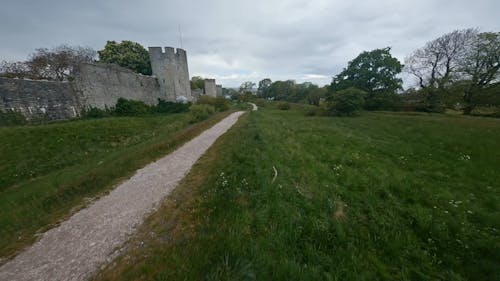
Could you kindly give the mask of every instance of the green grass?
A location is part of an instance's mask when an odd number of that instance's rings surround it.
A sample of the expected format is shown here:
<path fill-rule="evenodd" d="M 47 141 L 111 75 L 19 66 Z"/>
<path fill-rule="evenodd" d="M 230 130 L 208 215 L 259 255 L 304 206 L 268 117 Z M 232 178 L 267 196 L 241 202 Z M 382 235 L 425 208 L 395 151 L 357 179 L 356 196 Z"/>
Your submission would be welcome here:
<path fill-rule="evenodd" d="M 304 117 L 304 110 L 283 111 L 264 109 L 246 116 L 211 148 L 157 213 L 150 217 L 137 235 L 128 245 L 124 255 L 97 276 L 100 280 L 500 280 L 500 208 L 499 204 L 500 160 L 500 120 L 480 118 L 412 113 L 366 113 L 354 118 Z M 278 172 L 274 181 L 273 165 Z"/>
<path fill-rule="evenodd" d="M 191 116 L 187 113 L 158 116 L 109 118 L 72 121 L 35 126 L 0 127 L 0 257 L 8 257 L 35 239 L 35 233 L 43 231 L 85 205 L 92 198 L 101 194 L 126 177 L 130 176 L 137 169 L 167 153 L 215 123 L 228 113 L 220 114 L 211 119 L 194 125 L 190 124 Z"/>

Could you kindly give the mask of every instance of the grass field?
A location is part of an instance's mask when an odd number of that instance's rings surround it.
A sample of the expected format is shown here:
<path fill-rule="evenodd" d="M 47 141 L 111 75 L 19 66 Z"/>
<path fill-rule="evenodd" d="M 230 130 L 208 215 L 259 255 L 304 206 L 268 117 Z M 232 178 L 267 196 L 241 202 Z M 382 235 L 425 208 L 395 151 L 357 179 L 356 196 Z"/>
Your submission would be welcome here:
<path fill-rule="evenodd" d="M 129 176 L 137 169 L 167 153 L 179 145 L 200 133 L 221 119 L 226 113 L 220 114 L 209 120 L 194 125 L 190 124 L 190 117 L 188 113 L 170 115 L 139 117 L 128 117 L 70 121 L 37 126 L 0 127 L 0 257 L 9 256 L 30 243 L 35 239 L 35 233 L 45 230 L 87 203 L 92 198 L 103 193 L 124 178 Z"/>
<path fill-rule="evenodd" d="M 165 202 L 160 210 L 149 218 L 138 234 L 128 245 L 124 255 L 98 275 L 97 280 L 500 280 L 500 185 L 500 120 L 494 119 L 412 113 L 366 113 L 354 118 L 306 117 L 301 110 L 281 111 L 265 107 L 242 118 L 235 128 L 222 137 L 197 164 L 184 181 Z"/>

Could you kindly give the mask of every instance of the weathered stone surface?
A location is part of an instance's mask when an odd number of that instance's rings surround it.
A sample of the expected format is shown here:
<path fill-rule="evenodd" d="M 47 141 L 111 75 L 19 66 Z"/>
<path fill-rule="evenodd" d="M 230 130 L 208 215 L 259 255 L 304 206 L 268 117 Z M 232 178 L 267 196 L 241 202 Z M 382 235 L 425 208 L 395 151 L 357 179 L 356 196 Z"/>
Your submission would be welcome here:
<path fill-rule="evenodd" d="M 217 97 L 221 97 L 223 96 L 223 92 L 222 85 L 216 85 L 216 95 Z"/>
<path fill-rule="evenodd" d="M 204 86 L 205 95 L 207 95 L 212 97 L 216 97 L 217 95 L 216 84 L 215 79 L 206 79 L 205 78 L 204 83 L 205 81 Z"/>
<path fill-rule="evenodd" d="M 72 83 L 66 82 L 41 81 L 5 78 L 0 78 L 0 110 L 4 111 L 11 110 L 20 111 L 27 119 L 46 118 L 50 120 L 66 119 L 78 116 L 82 108 L 82 103 L 80 97 L 74 89 Z"/>
<path fill-rule="evenodd" d="M 114 107 L 119 97 L 123 98 L 142 101 L 150 105 L 156 105 L 159 98 L 166 99 L 166 97 L 160 94 L 160 88 L 156 78 L 149 76 L 138 74 L 128 69 L 112 64 L 82 64 L 79 68 L 79 72 L 74 82 L 74 88 L 81 96 L 82 103 L 87 107 L 96 107 L 102 109 L 106 107 Z"/>
<path fill-rule="evenodd" d="M 153 47 L 149 49 L 152 68 L 154 76 L 145 76 L 114 64 L 103 64 L 97 63 L 80 65 L 73 82 L 63 82 L 41 81 L 4 78 L 0 78 L 0 111 L 15 110 L 20 112 L 29 119 L 38 118 L 46 118 L 50 120 L 66 119 L 79 116 L 82 110 L 91 107 L 103 108 L 115 106 L 118 99 L 123 98 L 142 101 L 150 105 L 156 105 L 159 99 L 174 101 L 186 100 L 191 101 L 195 99 L 191 93 L 187 60 L 186 50 L 166 47 L 164 53 L 161 47 Z M 210 80 L 209 92 L 211 96 L 216 96 L 215 80 Z"/>
<path fill-rule="evenodd" d="M 175 101 L 180 97 L 185 97 L 189 101 L 193 100 L 191 93 L 188 68 L 186 51 L 179 48 L 176 50 L 171 47 L 165 47 L 165 51 L 164 53 L 161 47 L 149 47 L 149 52 L 153 75 L 157 77 L 160 87 L 160 92 L 164 99 L 171 101 Z"/>

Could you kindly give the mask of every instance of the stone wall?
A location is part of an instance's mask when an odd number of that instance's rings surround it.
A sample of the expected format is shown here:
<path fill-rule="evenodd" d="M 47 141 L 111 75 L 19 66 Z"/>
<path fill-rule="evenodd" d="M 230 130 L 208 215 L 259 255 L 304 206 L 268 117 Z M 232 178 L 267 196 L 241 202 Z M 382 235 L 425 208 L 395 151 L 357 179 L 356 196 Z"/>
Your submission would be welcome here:
<path fill-rule="evenodd" d="M 223 92 L 222 85 L 216 85 L 216 95 L 217 97 L 221 97 L 223 96 Z"/>
<path fill-rule="evenodd" d="M 72 118 L 78 116 L 82 108 L 82 104 L 79 96 L 74 89 L 72 83 L 66 82 L 39 81 L 7 78 L 0 78 L 0 110 L 4 112 L 10 110 L 21 112 L 27 119 L 44 118 L 51 120 Z"/>
<path fill-rule="evenodd" d="M 160 94 L 160 87 L 156 78 L 149 76 L 138 74 L 128 69 L 112 64 L 82 64 L 79 68 L 79 72 L 74 82 L 74 88 L 78 93 L 83 104 L 87 107 L 95 107 L 103 109 L 107 106 L 108 107 L 114 106 L 119 98 L 123 98 L 142 101 L 150 105 L 156 105 L 159 98 L 166 100 L 167 96 Z"/>
<path fill-rule="evenodd" d="M 118 99 L 123 98 L 142 101 L 150 105 L 156 105 L 159 99 L 174 101 L 181 100 L 183 97 L 192 102 L 193 98 L 191 93 L 186 52 L 181 49 L 166 47 L 164 53 L 161 47 L 149 48 L 153 76 L 145 76 L 134 72 L 128 69 L 112 64 L 80 64 L 73 82 L 58 82 L 4 78 L 0 78 L 0 110 L 4 111 L 11 110 L 19 111 L 29 119 L 41 117 L 53 120 L 77 117 L 83 109 L 93 107 L 102 108 L 115 106 Z M 213 80 L 213 91 L 210 83 L 210 91 L 215 97 L 215 80 Z"/>
<path fill-rule="evenodd" d="M 204 82 L 204 89 L 205 95 L 211 96 L 212 97 L 216 97 L 217 95 L 216 84 L 215 79 L 205 79 Z"/>

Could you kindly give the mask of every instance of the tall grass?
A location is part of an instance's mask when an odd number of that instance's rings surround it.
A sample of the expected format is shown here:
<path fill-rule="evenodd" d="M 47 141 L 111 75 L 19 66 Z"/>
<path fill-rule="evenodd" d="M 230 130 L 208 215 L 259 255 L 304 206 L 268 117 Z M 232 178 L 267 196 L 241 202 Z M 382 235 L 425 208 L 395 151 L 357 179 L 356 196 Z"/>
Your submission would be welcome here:
<path fill-rule="evenodd" d="M 39 126 L 0 127 L 0 226 L 0 256 L 9 256 L 34 240 L 36 232 L 45 230 L 87 203 L 89 199 L 104 192 L 139 168 L 169 152 L 179 145 L 205 130 L 228 113 L 223 113 L 207 121 L 191 125 L 191 116 L 187 113 L 162 116 L 128 117 L 70 121 Z"/>
<path fill-rule="evenodd" d="M 499 204 L 500 126 L 499 120 L 456 116 L 397 113 L 367 113 L 355 118 L 306 117 L 302 111 L 261 109 L 245 118 L 210 149 L 158 213 L 152 215 L 122 257 L 98 276 L 99 280 L 417 280 L 500 280 L 500 208 Z"/>

